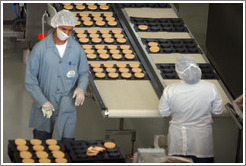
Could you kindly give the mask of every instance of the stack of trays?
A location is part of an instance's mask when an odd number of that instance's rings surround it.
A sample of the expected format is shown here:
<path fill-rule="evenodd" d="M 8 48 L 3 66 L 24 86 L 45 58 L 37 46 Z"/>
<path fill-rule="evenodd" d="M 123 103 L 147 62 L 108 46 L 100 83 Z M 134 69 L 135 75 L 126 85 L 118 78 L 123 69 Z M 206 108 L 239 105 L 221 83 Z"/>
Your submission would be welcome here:
<path fill-rule="evenodd" d="M 121 8 L 171 8 L 170 4 L 166 3 L 121 3 L 119 4 Z"/>
<path fill-rule="evenodd" d="M 130 64 L 122 63 L 115 64 L 111 63 L 107 63 L 103 64 L 97 63 L 91 63 L 90 66 L 90 70 L 93 72 L 91 72 L 94 79 L 107 80 L 123 79 L 132 80 L 147 80 L 148 78 L 148 77 L 142 65 L 137 63 L 128 63 Z"/>
<path fill-rule="evenodd" d="M 112 11 L 112 9 L 110 5 L 111 4 L 103 3 L 61 3 L 60 6 L 61 6 L 65 9 L 71 11 L 75 11 L 79 12 L 86 11 Z"/>
<path fill-rule="evenodd" d="M 147 51 L 150 53 L 156 53 L 160 54 L 171 53 L 183 53 L 196 54 L 200 54 L 202 53 L 200 49 L 200 48 L 197 47 L 197 44 L 194 39 L 156 39 L 142 38 L 142 42 L 147 46 Z M 156 49 L 154 49 L 152 50 L 151 47 Z"/>
<path fill-rule="evenodd" d="M 119 147 L 115 141 L 113 140 L 92 140 L 90 141 L 77 141 L 65 142 L 65 146 L 68 151 L 71 158 L 72 162 L 77 163 L 92 163 L 90 162 L 99 163 L 120 163 L 125 162 L 125 157 L 122 152 L 121 152 Z M 96 147 L 94 146 L 100 147 L 106 149 L 94 155 L 88 155 L 88 148 L 91 147 Z M 106 142 L 110 142 L 116 145 L 115 147 L 107 148 L 104 146 Z"/>
<path fill-rule="evenodd" d="M 180 18 L 144 18 L 134 17 L 130 17 L 131 22 L 134 24 L 134 27 L 136 31 L 151 32 L 158 32 L 162 31 L 175 32 L 188 32 L 188 30 L 185 26 L 183 20 Z"/>
<path fill-rule="evenodd" d="M 164 63 L 166 64 L 156 64 L 157 68 L 160 70 L 162 78 L 165 79 L 179 79 L 179 78 L 175 70 L 175 64 L 168 64 Z M 209 64 L 198 64 L 202 72 L 202 79 L 219 79 L 218 75 L 215 73 L 213 67 Z"/>
<path fill-rule="evenodd" d="M 65 151 L 64 145 L 63 145 L 61 141 L 59 141 L 53 140 L 57 142 L 53 145 L 53 150 L 51 147 L 48 143 L 48 142 L 35 139 L 31 140 L 32 141 L 21 139 L 17 139 L 15 140 L 9 140 L 8 149 L 8 154 L 12 162 L 16 163 L 20 163 L 24 162 L 29 163 L 27 162 L 43 163 L 47 163 L 51 162 L 52 163 L 67 162 L 71 162 L 69 155 Z M 17 140 L 21 140 L 26 143 L 20 145 L 15 141 Z M 36 144 L 36 145 L 31 142 L 34 140 L 41 143 Z"/>

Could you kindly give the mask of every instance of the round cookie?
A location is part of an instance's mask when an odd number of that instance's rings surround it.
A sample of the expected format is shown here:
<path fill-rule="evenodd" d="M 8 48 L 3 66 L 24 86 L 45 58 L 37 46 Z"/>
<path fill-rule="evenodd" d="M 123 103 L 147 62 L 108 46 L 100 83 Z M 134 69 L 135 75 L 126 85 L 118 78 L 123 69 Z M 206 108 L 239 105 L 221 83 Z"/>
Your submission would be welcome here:
<path fill-rule="evenodd" d="M 102 39 L 101 41 L 101 38 L 92 38 L 92 42 L 95 43 L 101 43 Z"/>
<path fill-rule="evenodd" d="M 87 16 L 89 16 L 89 13 L 85 12 L 83 12 L 81 13 L 78 14 L 82 17 Z"/>
<path fill-rule="evenodd" d="M 121 73 L 121 76 L 124 78 L 131 78 L 132 74 L 130 73 Z"/>
<path fill-rule="evenodd" d="M 107 5 L 107 3 L 96 3 L 101 6 L 102 5 Z"/>
<path fill-rule="evenodd" d="M 105 148 L 111 149 L 116 147 L 116 144 L 113 142 L 105 142 L 104 145 Z"/>
<path fill-rule="evenodd" d="M 52 151 L 53 157 L 56 158 L 63 158 L 65 156 L 64 152 L 60 151 Z"/>
<path fill-rule="evenodd" d="M 92 19 L 95 21 L 103 21 L 103 18 L 99 16 L 97 16 Z"/>
<path fill-rule="evenodd" d="M 126 39 L 124 38 L 118 38 L 115 40 L 119 43 L 126 43 Z"/>
<path fill-rule="evenodd" d="M 91 21 L 84 21 L 83 24 L 87 26 L 89 26 L 93 25 L 93 22 Z"/>
<path fill-rule="evenodd" d="M 82 23 L 78 20 L 75 25 L 78 26 Z"/>
<path fill-rule="evenodd" d="M 113 50 L 117 49 L 117 45 L 107 45 L 107 48 L 111 50 Z"/>
<path fill-rule="evenodd" d="M 42 145 L 34 145 L 33 148 L 34 151 L 43 151 L 44 150 L 44 146 Z"/>
<path fill-rule="evenodd" d="M 119 68 L 125 68 L 127 65 L 124 63 L 118 63 L 115 65 Z"/>
<path fill-rule="evenodd" d="M 94 3 L 86 3 L 87 6 L 94 5 L 96 4 Z"/>
<path fill-rule="evenodd" d="M 121 52 L 119 50 L 115 49 L 111 49 L 110 52 L 112 54 L 119 54 Z"/>
<path fill-rule="evenodd" d="M 96 10 L 97 8 L 97 6 L 93 5 L 89 5 L 88 8 L 90 10 Z"/>
<path fill-rule="evenodd" d="M 88 36 L 91 38 L 99 38 L 99 34 L 93 33 Z"/>
<path fill-rule="evenodd" d="M 142 71 L 142 69 L 140 68 L 132 68 L 132 70 L 131 68 L 132 72 L 137 73 L 141 73 Z"/>
<path fill-rule="evenodd" d="M 101 54 L 98 56 L 102 59 L 109 59 L 110 56 L 107 54 Z"/>
<path fill-rule="evenodd" d="M 127 68 L 119 68 L 119 71 L 122 73 L 128 73 L 129 71 L 129 69 Z"/>
<path fill-rule="evenodd" d="M 39 163 L 51 163 L 51 160 L 47 158 L 41 158 L 40 160 L 39 158 Z"/>
<path fill-rule="evenodd" d="M 120 47 L 123 51 L 124 50 L 130 49 L 130 45 L 120 45 Z"/>
<path fill-rule="evenodd" d="M 95 54 L 87 54 L 87 58 L 90 59 L 96 59 L 97 55 Z"/>
<path fill-rule="evenodd" d="M 85 44 L 87 45 L 82 45 L 83 49 L 92 49 L 92 45 L 91 45 Z"/>
<path fill-rule="evenodd" d="M 160 51 L 160 48 L 157 46 L 152 46 L 149 48 L 150 52 L 156 53 Z"/>
<path fill-rule="evenodd" d="M 120 29 L 113 29 L 112 32 L 114 34 L 121 34 L 122 32 L 122 30 Z"/>
<path fill-rule="evenodd" d="M 114 37 L 117 38 L 124 38 L 124 35 L 122 34 L 114 34 Z"/>
<path fill-rule="evenodd" d="M 116 69 L 111 67 L 107 67 L 106 70 L 106 72 L 111 73 L 115 73 L 116 71 Z"/>
<path fill-rule="evenodd" d="M 55 161 L 57 163 L 67 163 L 68 162 L 66 158 L 56 158 Z"/>
<path fill-rule="evenodd" d="M 99 9 L 100 8 L 102 10 L 108 10 L 109 8 L 109 6 L 107 5 L 100 5 Z"/>
<path fill-rule="evenodd" d="M 135 58 L 135 55 L 133 54 L 125 54 L 125 58 L 129 60 L 131 60 Z"/>
<path fill-rule="evenodd" d="M 82 34 L 86 31 L 83 29 L 75 29 L 75 32 L 78 34 L 82 33 L 80 34 Z"/>
<path fill-rule="evenodd" d="M 86 21 L 91 21 L 91 18 L 87 16 L 83 16 L 82 15 L 81 20 Z"/>
<path fill-rule="evenodd" d="M 106 68 L 113 68 L 114 64 L 110 63 L 105 63 L 102 65 Z"/>
<path fill-rule="evenodd" d="M 71 5 L 71 3 L 62 3 L 64 6 Z"/>
<path fill-rule="evenodd" d="M 111 16 L 113 16 L 113 13 L 111 12 L 105 12 L 102 14 L 106 17 Z"/>
<path fill-rule="evenodd" d="M 18 145 L 17 148 L 18 151 L 26 151 L 30 148 L 28 146 L 24 145 Z"/>
<path fill-rule="evenodd" d="M 20 157 L 23 159 L 30 159 L 32 156 L 31 152 L 27 151 L 21 151 L 20 153 Z"/>
<path fill-rule="evenodd" d="M 104 26 L 106 23 L 103 21 L 98 21 L 100 20 L 96 21 L 96 25 L 99 26 Z"/>
<path fill-rule="evenodd" d="M 86 155 L 89 156 L 95 156 L 100 152 L 98 151 L 87 151 Z"/>
<path fill-rule="evenodd" d="M 96 67 L 100 67 L 102 65 L 99 63 L 91 63 L 90 66 L 94 68 Z"/>
<path fill-rule="evenodd" d="M 85 34 L 79 33 L 81 34 L 77 34 L 77 37 L 80 38 L 86 38 L 88 36 Z"/>
<path fill-rule="evenodd" d="M 103 36 L 101 37 L 106 38 L 111 38 L 113 36 L 110 34 L 105 34 L 107 33 L 101 35 Z"/>
<path fill-rule="evenodd" d="M 88 43 L 89 41 L 89 39 L 87 38 L 81 38 L 80 37 L 79 42 L 84 43 Z"/>
<path fill-rule="evenodd" d="M 122 55 L 120 54 L 112 54 L 112 58 L 118 60 L 122 58 Z"/>
<path fill-rule="evenodd" d="M 120 74 L 116 73 L 111 72 L 113 73 L 108 73 L 108 76 L 111 78 L 118 78 L 120 76 L 118 75 Z"/>
<path fill-rule="evenodd" d="M 97 52 L 99 54 L 106 54 L 107 52 L 107 50 L 102 49 L 98 49 Z"/>
<path fill-rule="evenodd" d="M 56 145 L 57 144 L 57 140 L 53 139 L 48 139 L 45 141 L 47 145 Z"/>
<path fill-rule="evenodd" d="M 90 14 L 94 17 L 97 17 L 101 16 L 101 13 L 94 12 Z"/>
<path fill-rule="evenodd" d="M 73 6 L 71 5 L 66 5 L 65 4 L 64 9 L 70 10 L 73 9 Z"/>
<path fill-rule="evenodd" d="M 144 78 L 145 74 L 143 73 L 134 73 L 134 76 L 137 78 Z"/>
<path fill-rule="evenodd" d="M 93 68 L 93 72 L 100 73 L 104 72 L 103 71 L 103 68 Z"/>
<path fill-rule="evenodd" d="M 45 151 L 37 151 L 36 154 L 37 157 L 40 158 L 47 158 L 49 156 L 47 152 Z"/>
<path fill-rule="evenodd" d="M 104 42 L 107 43 L 113 43 L 114 41 L 114 39 L 112 38 L 104 38 Z"/>
<path fill-rule="evenodd" d="M 93 54 L 94 52 L 94 50 L 90 49 L 86 49 L 85 52 L 87 54 Z"/>
<path fill-rule="evenodd" d="M 115 17 L 109 16 L 104 19 L 107 21 L 115 21 Z"/>
<path fill-rule="evenodd" d="M 158 43 L 156 42 L 148 42 L 148 46 L 158 46 Z"/>
<path fill-rule="evenodd" d="M 95 33 L 93 34 L 97 33 L 97 30 L 92 28 L 92 29 L 87 30 L 88 33 L 90 34 Z"/>
<path fill-rule="evenodd" d="M 26 145 L 26 140 L 21 138 L 17 138 L 16 140 L 15 138 L 15 143 L 17 146 L 20 145 Z"/>
<path fill-rule="evenodd" d="M 109 22 L 108 20 L 108 25 L 111 26 L 116 26 L 117 24 L 117 22 L 116 21 L 110 20 Z"/>
<path fill-rule="evenodd" d="M 107 29 L 101 29 L 100 32 L 102 34 L 108 34 L 109 32 L 109 30 Z"/>
<path fill-rule="evenodd" d="M 94 46 L 96 47 L 94 48 L 99 49 L 104 49 L 106 47 L 103 45 L 98 45 L 100 44 Z"/>
<path fill-rule="evenodd" d="M 77 6 L 77 5 L 80 6 L 78 5 L 83 5 L 83 3 L 72 3 Z"/>
<path fill-rule="evenodd" d="M 76 5 L 76 9 L 80 10 L 84 10 L 85 8 L 85 6 L 83 5 Z"/>
<path fill-rule="evenodd" d="M 140 25 L 139 24 L 138 29 L 143 30 L 143 31 L 148 29 L 148 26 L 146 25 Z"/>
<path fill-rule="evenodd" d="M 132 50 L 123 50 L 122 52 L 125 54 L 132 54 Z"/>
<path fill-rule="evenodd" d="M 24 158 L 22 161 L 22 163 L 35 163 L 34 159 L 28 158 Z"/>
<path fill-rule="evenodd" d="M 104 73 L 95 73 L 95 76 L 98 78 L 103 78 L 107 75 Z"/>
<path fill-rule="evenodd" d="M 139 68 L 140 64 L 138 63 L 131 63 L 128 65 L 132 68 Z"/>

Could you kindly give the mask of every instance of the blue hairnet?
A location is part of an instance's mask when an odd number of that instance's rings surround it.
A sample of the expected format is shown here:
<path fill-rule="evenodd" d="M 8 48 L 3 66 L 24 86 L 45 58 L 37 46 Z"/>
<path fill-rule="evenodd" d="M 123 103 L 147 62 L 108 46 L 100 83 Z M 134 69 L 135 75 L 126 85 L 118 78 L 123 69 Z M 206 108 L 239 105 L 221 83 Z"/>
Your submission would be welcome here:
<path fill-rule="evenodd" d="M 183 56 L 178 57 L 176 61 L 175 68 L 175 69 L 178 74 L 180 78 L 180 79 L 184 80 L 187 84 L 194 84 L 200 81 L 202 75 L 201 71 L 199 67 L 196 63 L 195 59 L 192 57 L 183 55 Z"/>
<path fill-rule="evenodd" d="M 51 26 L 55 28 L 59 26 L 73 26 L 73 27 L 75 26 L 77 21 L 76 18 L 73 13 L 67 10 L 62 10 L 58 12 L 53 16 L 53 18 L 51 20 Z"/>

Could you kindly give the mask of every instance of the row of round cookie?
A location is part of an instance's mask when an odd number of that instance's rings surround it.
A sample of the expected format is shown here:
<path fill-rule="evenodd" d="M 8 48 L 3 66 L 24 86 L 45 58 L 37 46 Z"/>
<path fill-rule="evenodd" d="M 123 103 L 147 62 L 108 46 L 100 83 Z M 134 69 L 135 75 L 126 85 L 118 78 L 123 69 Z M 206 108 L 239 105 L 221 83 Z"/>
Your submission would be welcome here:
<path fill-rule="evenodd" d="M 100 34 L 98 33 L 103 34 L 115 34 L 113 35 L 118 34 L 123 34 L 123 33 L 122 29 L 117 28 L 115 29 L 97 29 L 91 28 L 86 30 L 86 29 L 79 28 L 75 28 L 75 33 L 78 34 L 88 34 L 86 33 L 91 34 Z"/>
<path fill-rule="evenodd" d="M 88 9 L 93 11 L 94 10 L 100 9 L 101 10 L 109 10 L 110 6 L 109 8 L 109 5 L 105 4 L 99 4 L 101 5 L 97 4 L 96 6 L 95 2 L 93 5 L 93 3 L 88 5 L 89 4 L 85 4 L 85 5 L 81 3 L 79 3 L 72 5 L 74 4 L 68 4 L 68 3 L 65 5 L 63 4 L 64 9 L 71 10 L 77 9 L 78 10 L 83 10 Z"/>

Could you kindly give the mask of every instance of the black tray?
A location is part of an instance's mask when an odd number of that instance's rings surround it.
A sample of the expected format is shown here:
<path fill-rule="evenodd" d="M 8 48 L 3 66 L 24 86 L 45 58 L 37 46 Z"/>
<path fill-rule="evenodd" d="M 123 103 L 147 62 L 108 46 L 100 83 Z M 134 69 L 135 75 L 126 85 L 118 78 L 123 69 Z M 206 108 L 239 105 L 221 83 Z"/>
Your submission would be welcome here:
<path fill-rule="evenodd" d="M 151 8 L 171 8 L 170 4 L 166 3 L 121 3 L 119 4 L 121 8 L 146 8 L 144 7 Z"/>
<path fill-rule="evenodd" d="M 183 20 L 180 18 L 144 18 L 134 17 L 130 17 L 131 22 L 134 24 L 134 27 L 136 31 L 149 32 L 158 32 L 162 31 L 175 32 L 188 32 L 188 30 L 185 26 Z M 139 24 L 140 25 L 147 25 L 148 27 L 148 29 L 146 30 L 142 30 L 138 29 Z"/>
<path fill-rule="evenodd" d="M 94 11 L 101 12 L 106 11 L 104 12 L 112 11 L 112 8 L 110 4 L 108 2 L 107 4 L 109 7 L 109 9 L 105 10 L 101 10 L 99 5 L 96 3 L 94 4 L 98 7 L 97 8 L 96 10 L 92 10 L 88 9 L 88 7 L 84 2 L 83 5 L 85 5 L 85 9 L 82 10 L 76 9 L 76 5 L 73 3 L 70 4 L 75 8 L 68 10 L 74 12 L 90 11 Z M 63 8 L 64 8 L 64 5 L 61 3 L 58 4 Z"/>
<path fill-rule="evenodd" d="M 8 154 L 10 158 L 11 162 L 16 163 L 22 163 L 22 158 L 20 157 L 20 153 L 17 149 L 17 145 L 16 147 L 14 140 L 9 140 L 8 149 Z M 32 153 L 32 159 L 34 159 L 35 163 L 38 163 L 39 157 L 38 159 L 34 151 L 31 144 L 30 145 L 30 141 L 28 141 L 28 139 L 26 144 L 29 148 L 28 152 Z M 70 164 L 71 160 L 69 156 L 68 153 L 65 152 L 65 148 L 62 141 L 57 141 L 57 145 L 61 146 L 60 147 L 60 151 L 64 152 L 65 156 L 64 158 L 66 158 Z M 55 159 L 52 155 L 50 149 L 49 151 L 48 146 L 43 140 L 42 144 L 45 148 L 44 151 L 46 151 L 49 155 L 49 157 L 47 158 L 51 159 L 51 162 L 54 163 L 55 163 Z"/>
<path fill-rule="evenodd" d="M 114 68 L 116 69 L 116 73 L 120 74 L 119 75 L 119 77 L 117 78 L 111 78 L 108 76 L 108 72 L 106 72 L 106 68 L 105 68 L 102 63 L 100 67 L 103 68 L 103 73 L 107 74 L 106 75 L 105 78 L 98 78 L 95 76 L 95 72 L 93 72 L 93 67 L 90 67 L 91 74 L 93 78 L 93 79 L 98 80 L 117 80 L 115 79 L 119 80 L 117 79 L 133 80 L 148 80 L 149 78 L 147 74 L 144 69 L 144 68 L 140 63 L 139 69 L 140 67 L 143 71 L 141 72 L 145 74 L 145 77 L 143 78 L 137 78 L 134 76 L 134 72 L 132 72 L 130 67 L 128 63 L 126 67 L 127 68 L 129 69 L 129 73 L 130 73 L 133 75 L 129 78 L 125 78 L 121 77 L 121 74 L 119 70 L 116 65 L 115 63 L 113 67 Z"/>
<path fill-rule="evenodd" d="M 163 64 L 156 64 L 157 68 L 161 71 L 161 75 L 163 79 L 179 79 L 179 78 L 175 70 L 175 64 L 169 64 L 165 63 Z M 215 73 L 213 68 L 211 64 L 198 64 L 202 72 L 202 79 L 219 79 L 218 75 Z"/>
<path fill-rule="evenodd" d="M 196 41 L 193 39 L 158 39 L 142 38 L 142 41 L 146 46 L 147 51 L 152 54 L 156 54 L 151 52 L 150 52 L 148 44 L 148 42 L 157 42 L 159 47 L 160 47 L 160 51 L 156 53 L 158 54 L 163 53 L 182 53 L 187 54 L 185 53 L 193 54 L 202 53 L 200 49 L 201 48 L 198 48 Z"/>
<path fill-rule="evenodd" d="M 73 163 L 121 163 L 125 162 L 125 157 L 121 151 L 118 145 L 115 141 L 110 139 L 111 140 L 100 140 L 80 141 L 73 141 L 65 142 L 65 146 L 68 151 L 70 156 Z M 116 147 L 112 149 L 107 149 L 104 151 L 95 156 L 88 156 L 86 155 L 87 149 L 88 147 L 93 146 L 102 146 L 103 148 L 103 144 L 108 141 L 116 143 Z"/>
<path fill-rule="evenodd" d="M 107 21 L 105 16 L 102 14 L 101 13 L 101 18 L 102 16 L 103 20 L 101 20 L 105 22 L 105 25 L 104 26 L 100 26 L 96 25 L 96 23 L 93 19 L 92 15 L 90 14 L 87 16 L 90 17 L 92 22 L 93 22 L 93 25 L 88 26 L 83 24 L 83 20 L 82 22 L 81 17 L 77 12 L 76 17 L 80 18 L 77 20 L 81 22 L 81 24 L 79 25 L 74 26 L 77 27 L 99 27 L 108 28 L 112 28 L 121 27 L 117 17 L 113 12 L 113 18 L 114 16 L 116 23 L 117 21 L 117 25 L 115 26 L 111 26 L 106 23 L 109 21 Z"/>

